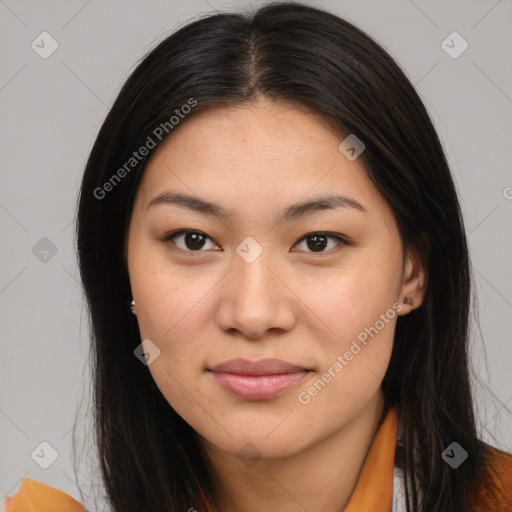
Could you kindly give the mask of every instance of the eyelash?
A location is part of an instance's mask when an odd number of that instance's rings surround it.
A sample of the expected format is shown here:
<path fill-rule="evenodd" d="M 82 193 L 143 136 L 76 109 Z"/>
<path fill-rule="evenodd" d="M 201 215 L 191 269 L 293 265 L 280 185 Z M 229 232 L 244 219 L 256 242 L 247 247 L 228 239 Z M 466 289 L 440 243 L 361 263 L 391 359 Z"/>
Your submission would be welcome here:
<path fill-rule="evenodd" d="M 312 232 L 305 235 L 296 243 L 295 242 L 294 247 L 309 237 L 316 235 L 322 235 L 329 239 L 333 239 L 339 242 L 342 246 L 346 246 L 350 245 L 347 239 L 338 235 L 320 231 L 321 232 Z M 200 234 L 213 242 L 213 240 L 204 233 L 196 230 L 180 230 L 169 233 L 162 240 L 166 245 L 171 241 L 175 246 L 173 239 L 181 235 L 192 233 Z M 310 254 L 314 254 L 320 256 L 331 254 L 332 252 L 336 252 L 342 248 L 340 247 L 322 252 L 304 251 Z M 195 251 L 178 248 L 177 249 L 184 252 L 193 253 L 208 252 L 200 249 Z"/>

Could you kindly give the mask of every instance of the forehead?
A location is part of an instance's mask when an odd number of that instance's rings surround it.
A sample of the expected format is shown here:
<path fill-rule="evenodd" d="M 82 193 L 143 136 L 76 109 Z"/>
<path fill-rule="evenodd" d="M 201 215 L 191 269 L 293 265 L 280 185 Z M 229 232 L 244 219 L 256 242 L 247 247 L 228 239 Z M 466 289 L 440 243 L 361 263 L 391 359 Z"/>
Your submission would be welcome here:
<path fill-rule="evenodd" d="M 283 102 L 275 102 L 264 99 L 250 105 L 217 107 L 196 113 L 184 119 L 160 145 L 147 164 L 138 193 L 138 201 L 145 209 L 158 194 L 169 190 L 195 195 L 224 205 L 236 213 L 237 207 L 254 212 L 273 204 L 284 206 L 315 196 L 337 193 L 355 198 L 371 212 L 381 212 L 389 209 L 383 197 L 366 175 L 361 159 L 350 160 L 337 148 L 344 138 L 329 120 L 305 107 Z"/>

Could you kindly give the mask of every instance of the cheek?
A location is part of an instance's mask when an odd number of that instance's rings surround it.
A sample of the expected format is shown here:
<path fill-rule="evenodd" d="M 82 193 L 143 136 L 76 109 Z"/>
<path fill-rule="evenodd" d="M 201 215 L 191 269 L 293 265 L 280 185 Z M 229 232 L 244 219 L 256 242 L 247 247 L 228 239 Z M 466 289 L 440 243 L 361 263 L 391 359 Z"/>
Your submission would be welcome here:
<path fill-rule="evenodd" d="M 329 338 L 334 341 L 333 348 L 340 349 L 347 341 L 374 324 L 387 312 L 390 319 L 397 315 L 392 307 L 396 300 L 399 274 L 391 265 L 383 267 L 382 262 L 377 261 L 373 264 L 370 258 L 361 257 L 356 264 L 352 264 L 323 276 L 301 281 L 303 301 L 318 317 L 324 327 Z"/>
<path fill-rule="evenodd" d="M 397 308 L 398 304 L 393 302 L 393 295 L 382 293 L 376 296 L 370 284 L 366 287 L 363 278 L 357 278 L 354 285 L 341 286 L 338 293 L 332 293 L 324 304 L 324 308 L 318 310 L 326 312 L 323 318 L 330 331 L 330 335 L 324 339 L 321 346 L 322 360 L 325 366 L 322 370 L 326 371 L 339 361 L 343 368 L 337 365 L 338 373 L 343 377 L 332 380 L 345 381 L 343 388 L 345 392 L 363 385 L 372 369 L 377 376 L 383 377 L 392 350 L 396 321 L 398 317 Z"/>
<path fill-rule="evenodd" d="M 396 323 L 400 306 L 396 301 L 397 272 L 392 265 L 382 264 L 382 260 L 376 260 L 373 264 L 371 258 L 360 258 L 357 265 L 351 265 L 349 270 L 342 269 L 328 279 L 318 281 L 305 301 L 322 321 L 317 324 L 324 326 L 328 335 L 317 339 L 315 351 L 322 365 L 313 384 L 298 390 L 305 393 L 299 403 L 311 403 L 306 409 L 318 411 L 348 407 L 357 407 L 356 403 L 365 403 L 378 389 L 387 369 L 392 351 Z"/>
<path fill-rule="evenodd" d="M 181 272 L 169 273 L 170 266 L 146 270 L 139 274 L 140 279 L 135 279 L 132 283 L 132 290 L 138 299 L 137 316 L 141 339 L 149 339 L 160 349 L 160 354 L 148 368 L 157 387 L 174 410 L 196 428 L 204 421 L 203 412 L 196 397 L 201 396 L 200 381 L 202 376 L 206 323 L 209 317 L 205 309 L 207 305 L 207 292 L 214 285 L 205 279 L 194 279 L 188 274 Z"/>
<path fill-rule="evenodd" d="M 339 426 L 339 418 L 354 415 L 377 393 L 390 361 L 399 306 L 394 300 L 394 284 L 392 279 L 388 281 L 389 286 L 380 286 L 375 282 L 376 276 L 371 272 L 354 272 L 353 275 L 343 277 L 336 285 L 329 287 L 330 292 L 325 294 L 323 304 L 317 303 L 314 309 L 326 314 L 322 318 L 329 327 L 329 336 L 317 340 L 315 351 L 321 364 L 316 376 L 304 386 L 299 387 L 296 399 L 299 408 L 303 408 L 304 424 L 308 423 L 312 430 L 335 429 Z"/>
<path fill-rule="evenodd" d="M 180 267 L 166 260 L 165 255 L 158 248 L 151 256 L 150 251 L 143 251 L 130 273 L 130 279 L 133 295 L 137 297 L 136 306 L 138 324 L 143 337 L 152 338 L 166 344 L 176 337 L 176 333 L 185 337 L 192 342 L 196 339 L 201 327 L 200 314 L 208 292 L 213 286 L 211 273 L 200 270 L 200 266 Z"/>
<path fill-rule="evenodd" d="M 133 292 L 136 297 L 137 320 L 139 327 L 141 339 L 150 339 L 160 350 L 159 357 L 149 365 L 149 370 L 158 388 L 172 407 L 189 421 L 191 412 L 202 417 L 200 410 L 194 412 L 195 397 L 202 395 L 199 385 L 208 351 L 206 333 L 211 332 L 211 291 L 219 277 L 210 272 L 200 271 L 199 267 L 180 268 L 179 271 L 168 263 L 152 262 L 147 257 L 146 264 L 141 260 L 131 279 Z"/>

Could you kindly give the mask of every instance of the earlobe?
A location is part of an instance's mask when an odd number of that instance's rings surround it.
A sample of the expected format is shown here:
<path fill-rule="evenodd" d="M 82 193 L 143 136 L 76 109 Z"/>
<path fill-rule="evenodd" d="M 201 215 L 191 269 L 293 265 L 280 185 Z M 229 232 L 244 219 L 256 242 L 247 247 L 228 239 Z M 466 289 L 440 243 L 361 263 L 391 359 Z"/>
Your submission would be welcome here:
<path fill-rule="evenodd" d="M 131 312 L 134 316 L 136 316 L 135 307 L 135 302 L 133 299 L 130 304 L 130 308 Z"/>

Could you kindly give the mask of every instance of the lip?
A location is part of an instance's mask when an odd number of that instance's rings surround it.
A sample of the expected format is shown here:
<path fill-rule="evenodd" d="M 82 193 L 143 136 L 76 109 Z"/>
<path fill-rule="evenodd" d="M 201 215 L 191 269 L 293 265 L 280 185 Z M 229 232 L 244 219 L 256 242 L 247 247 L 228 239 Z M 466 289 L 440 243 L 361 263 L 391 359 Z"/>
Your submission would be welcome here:
<path fill-rule="evenodd" d="M 209 370 L 223 389 L 240 398 L 247 400 L 263 400 L 277 397 L 308 376 L 312 370 L 277 359 L 265 359 L 257 361 L 252 361 L 244 359 L 234 359 L 217 365 Z"/>

